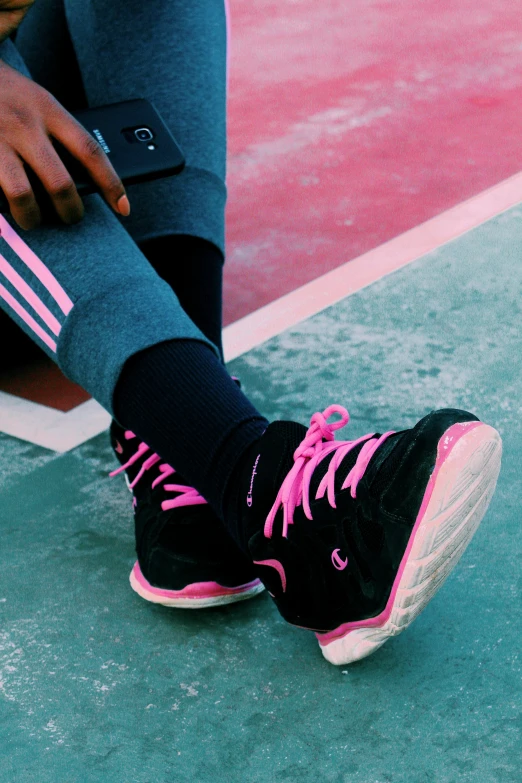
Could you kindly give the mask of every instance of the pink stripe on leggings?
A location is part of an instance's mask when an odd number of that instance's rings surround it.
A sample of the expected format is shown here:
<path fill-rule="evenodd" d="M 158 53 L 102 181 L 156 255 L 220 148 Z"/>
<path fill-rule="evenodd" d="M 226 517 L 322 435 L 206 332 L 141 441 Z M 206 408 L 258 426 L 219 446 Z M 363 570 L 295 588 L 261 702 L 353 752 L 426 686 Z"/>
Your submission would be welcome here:
<path fill-rule="evenodd" d="M 36 334 L 52 351 L 56 353 L 57 346 L 55 341 L 46 333 L 32 317 L 14 298 L 4 286 L 0 284 L 0 295 L 17 314 Z"/>
<path fill-rule="evenodd" d="M 53 297 L 58 304 L 65 315 L 68 315 L 73 306 L 73 302 L 51 272 L 28 246 L 21 237 L 17 234 L 4 217 L 0 214 L 0 234 L 18 256 L 36 276 Z"/>
<path fill-rule="evenodd" d="M 0 253 L 0 270 L 18 291 L 55 335 L 58 336 L 61 330 L 61 326 L 59 322 L 46 306 L 30 287 L 2 255 Z"/>

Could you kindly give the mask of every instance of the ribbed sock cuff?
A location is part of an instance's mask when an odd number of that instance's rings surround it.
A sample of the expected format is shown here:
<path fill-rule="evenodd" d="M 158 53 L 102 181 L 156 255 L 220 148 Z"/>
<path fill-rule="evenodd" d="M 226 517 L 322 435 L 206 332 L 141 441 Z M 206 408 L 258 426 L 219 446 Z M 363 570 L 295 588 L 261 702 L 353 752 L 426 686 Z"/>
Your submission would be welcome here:
<path fill-rule="evenodd" d="M 269 424 L 243 394 L 212 350 L 204 344 L 194 340 L 171 340 L 152 347 L 133 356 L 126 362 L 117 384 L 114 396 L 114 408 L 117 421 L 133 431 L 201 493 L 221 517 L 223 497 L 227 484 L 241 454 L 261 435 Z"/>

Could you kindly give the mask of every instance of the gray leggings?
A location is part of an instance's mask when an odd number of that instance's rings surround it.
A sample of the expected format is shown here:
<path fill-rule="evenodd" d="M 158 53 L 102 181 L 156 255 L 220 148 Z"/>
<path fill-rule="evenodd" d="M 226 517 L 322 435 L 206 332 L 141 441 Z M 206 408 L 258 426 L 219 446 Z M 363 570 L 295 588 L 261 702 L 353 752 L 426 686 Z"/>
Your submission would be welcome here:
<path fill-rule="evenodd" d="M 185 152 L 187 166 L 179 176 L 128 187 L 131 217 L 119 219 L 97 194 L 85 198 L 85 218 L 75 226 L 49 225 L 24 233 L 9 216 L 0 216 L 0 305 L 55 360 L 67 376 L 81 385 L 111 413 L 113 391 L 125 360 L 138 351 L 168 339 L 196 339 L 217 350 L 185 314 L 172 290 L 154 271 L 137 245 L 144 240 L 164 235 L 189 234 L 211 241 L 224 252 L 226 129 L 227 26 L 225 0 L 37 0 L 17 32 L 16 45 L 10 40 L 0 45 L 0 58 L 51 91 L 68 108 L 78 108 L 83 101 L 92 106 L 143 96 L 153 100 Z"/>

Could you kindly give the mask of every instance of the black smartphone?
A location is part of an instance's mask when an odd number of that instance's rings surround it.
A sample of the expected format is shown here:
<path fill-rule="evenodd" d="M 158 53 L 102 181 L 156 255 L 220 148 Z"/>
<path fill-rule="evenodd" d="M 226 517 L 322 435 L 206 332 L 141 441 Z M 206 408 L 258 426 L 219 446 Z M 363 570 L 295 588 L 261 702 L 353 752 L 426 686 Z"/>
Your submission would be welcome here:
<path fill-rule="evenodd" d="M 185 165 L 184 155 L 171 132 L 152 103 L 145 99 L 135 99 L 71 113 L 98 142 L 107 155 L 117 173 L 125 185 L 171 176 L 180 173 Z M 53 139 L 53 144 L 71 175 L 81 196 L 96 192 L 97 188 L 85 169 L 59 142 Z M 42 199 L 51 202 L 41 183 L 31 170 L 26 169 L 40 206 Z M 0 188 L 0 212 L 9 211 L 8 203 Z"/>

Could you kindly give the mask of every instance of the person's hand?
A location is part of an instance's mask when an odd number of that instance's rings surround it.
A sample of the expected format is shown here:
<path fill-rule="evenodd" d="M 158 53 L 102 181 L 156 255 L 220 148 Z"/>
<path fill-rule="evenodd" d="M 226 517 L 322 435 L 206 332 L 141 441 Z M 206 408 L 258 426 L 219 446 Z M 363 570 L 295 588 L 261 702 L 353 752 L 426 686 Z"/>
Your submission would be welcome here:
<path fill-rule="evenodd" d="M 12 216 L 20 227 L 27 230 L 38 226 L 41 220 L 41 213 L 23 163 L 30 167 L 49 195 L 60 218 L 67 224 L 78 222 L 83 217 L 84 207 L 71 176 L 53 146 L 51 137 L 60 142 L 85 168 L 111 207 L 121 215 L 129 215 L 130 207 L 123 185 L 102 148 L 77 120 L 72 117 L 50 93 L 0 60 L 0 186 L 8 202 Z M 0 20 L 3 13 L 0 0 Z"/>

